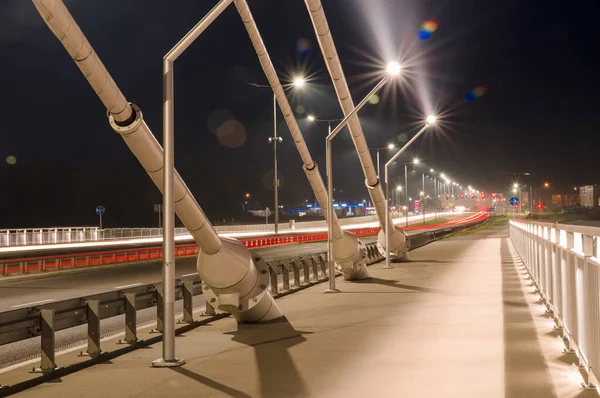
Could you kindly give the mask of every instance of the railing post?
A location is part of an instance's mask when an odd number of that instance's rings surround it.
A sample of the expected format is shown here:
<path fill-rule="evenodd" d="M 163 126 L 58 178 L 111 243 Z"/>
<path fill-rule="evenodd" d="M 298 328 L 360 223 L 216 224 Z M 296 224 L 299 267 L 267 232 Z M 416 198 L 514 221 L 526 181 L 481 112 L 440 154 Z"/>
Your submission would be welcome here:
<path fill-rule="evenodd" d="M 315 281 L 318 281 L 319 279 L 318 263 L 316 258 L 313 256 L 310 257 L 312 264 L 313 277 Z"/>
<path fill-rule="evenodd" d="M 154 333 L 163 333 L 164 313 L 164 307 L 163 303 L 164 299 L 164 287 L 162 282 L 157 284 L 156 285 L 156 297 L 157 319 L 157 327 L 150 332 Z"/>
<path fill-rule="evenodd" d="M 213 306 L 207 301 L 205 304 L 205 312 L 201 315 L 204 316 L 212 316 L 216 314 L 216 312 Z"/>
<path fill-rule="evenodd" d="M 327 279 L 327 260 L 324 254 L 320 254 L 318 257 L 320 261 L 320 266 L 322 277 L 322 279 Z M 335 278 L 335 274 L 333 277 Z"/>
<path fill-rule="evenodd" d="M 294 279 L 294 287 L 296 287 L 297 288 L 301 286 L 300 278 L 299 259 L 294 259 L 292 263 Z"/>
<path fill-rule="evenodd" d="M 31 373 L 46 373 L 51 372 L 57 369 L 55 361 L 55 340 L 54 321 L 55 309 L 41 309 L 40 314 L 41 342 L 41 363 L 39 368 L 33 368 Z"/>
<path fill-rule="evenodd" d="M 303 266 L 303 278 L 304 284 L 310 284 L 310 265 L 309 267 L 310 258 L 302 258 Z"/>
<path fill-rule="evenodd" d="M 89 356 L 93 358 L 99 356 L 102 352 L 100 348 L 100 317 L 99 313 L 100 307 L 100 300 L 87 300 L 87 322 L 88 328 L 87 337 L 88 343 L 86 352 L 80 352 L 80 356 Z"/>
<path fill-rule="evenodd" d="M 278 267 L 278 269 L 281 269 L 283 282 L 283 289 L 284 291 L 288 291 L 290 290 L 289 271 L 289 270 L 283 262 L 279 262 Z"/>
<path fill-rule="evenodd" d="M 271 287 L 271 291 L 272 295 L 276 295 L 279 293 L 278 288 L 278 276 L 277 271 L 270 263 L 269 266 L 269 270 Z M 274 266 L 277 267 L 277 265 Z"/>
<path fill-rule="evenodd" d="M 193 284 L 192 280 L 184 280 L 182 285 L 183 291 L 183 316 L 182 323 L 194 323 L 193 314 Z"/>
<path fill-rule="evenodd" d="M 133 344 L 138 341 L 137 334 L 137 321 L 136 298 L 136 293 L 125 293 L 125 337 L 123 343 L 129 344 Z"/>

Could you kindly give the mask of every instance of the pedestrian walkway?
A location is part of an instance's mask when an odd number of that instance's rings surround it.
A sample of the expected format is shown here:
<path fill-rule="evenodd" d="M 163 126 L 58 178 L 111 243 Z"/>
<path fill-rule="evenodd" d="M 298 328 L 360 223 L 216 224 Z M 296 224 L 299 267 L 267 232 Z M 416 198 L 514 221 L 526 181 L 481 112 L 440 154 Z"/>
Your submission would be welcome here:
<path fill-rule="evenodd" d="M 161 356 L 161 344 L 133 352 L 62 378 L 60 382 L 48 383 L 18 394 L 23 397 L 305 397 L 475 397 L 540 398 L 563 397 L 596 397 L 596 391 L 579 391 L 580 374 L 568 367 L 575 357 L 562 355 L 562 347 L 553 334 L 550 321 L 546 318 L 509 242 L 506 224 L 472 234 L 469 239 L 454 239 L 437 242 L 411 252 L 412 263 L 395 263 L 393 269 L 382 269 L 380 263 L 370 268 L 372 279 L 359 283 L 337 282 L 342 293 L 324 295 L 325 283 L 277 300 L 288 321 L 265 325 L 239 325 L 229 318 L 196 328 L 177 338 L 177 355 L 186 359 L 187 364 L 181 368 L 155 369 L 150 367 L 151 361 Z"/>

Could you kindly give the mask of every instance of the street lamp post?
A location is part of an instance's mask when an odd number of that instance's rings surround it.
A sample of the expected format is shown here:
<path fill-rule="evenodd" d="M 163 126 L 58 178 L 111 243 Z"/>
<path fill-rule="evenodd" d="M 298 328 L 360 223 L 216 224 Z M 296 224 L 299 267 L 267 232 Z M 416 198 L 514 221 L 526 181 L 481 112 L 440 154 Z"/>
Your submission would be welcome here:
<path fill-rule="evenodd" d="M 333 202 L 333 188 L 332 161 L 331 142 L 337 135 L 347 124 L 349 120 L 353 117 L 364 107 L 371 97 L 377 93 L 393 76 L 397 76 L 400 72 L 400 67 L 391 69 L 391 64 L 387 66 L 389 74 L 382 78 L 379 82 L 363 100 L 349 113 L 345 116 L 337 127 L 332 131 L 331 130 L 326 138 L 326 165 L 327 183 L 329 203 L 329 212 L 334 213 Z M 329 287 L 326 291 L 326 293 L 340 292 L 335 288 L 335 264 L 333 238 L 333 218 L 331 213 L 327 216 L 328 228 L 328 245 Z"/>
<path fill-rule="evenodd" d="M 405 169 L 405 200 L 406 204 L 405 219 L 405 225 L 408 226 L 408 211 L 409 207 L 408 198 L 408 172 L 407 165 L 410 164 L 418 164 L 420 159 L 416 158 L 411 162 L 408 162 L 404 163 Z"/>
<path fill-rule="evenodd" d="M 163 143 L 164 147 L 163 158 L 163 177 L 164 181 L 163 194 L 163 273 L 163 334 L 162 357 L 152 362 L 152 367 L 172 367 L 184 365 L 186 360 L 175 358 L 175 313 L 174 309 L 175 295 L 175 215 L 174 188 L 175 177 L 174 158 L 174 82 L 173 69 L 174 63 L 178 58 L 210 25 L 233 1 L 221 1 L 201 20 L 163 57 Z"/>
<path fill-rule="evenodd" d="M 413 142 L 433 124 L 435 123 L 436 119 L 434 116 L 428 116 L 427 121 L 423 128 L 396 153 L 385 165 L 385 177 L 384 175 L 386 186 L 386 201 L 389 194 L 388 173 L 389 167 Z M 386 263 L 384 268 L 392 268 L 390 262 L 389 240 L 390 234 L 389 227 L 389 207 L 386 202 L 385 213 L 385 231 L 386 253 Z M 408 191 L 407 186 L 405 186 L 406 191 Z M 407 182 L 406 176 L 404 181 Z M 405 176 L 407 175 L 405 172 Z"/>
<path fill-rule="evenodd" d="M 278 192 L 279 188 L 278 169 L 277 149 L 278 145 L 282 143 L 283 138 L 277 135 L 277 97 L 275 93 L 273 95 L 273 136 L 268 138 L 268 143 L 273 144 L 274 172 L 273 184 L 274 192 L 274 231 L 277 235 L 279 224 L 279 209 Z M 293 82 L 287 86 L 295 87 L 299 88 L 303 87 L 306 81 L 301 77 L 296 77 Z M 271 89 L 270 85 L 259 84 L 248 82 L 246 84 L 259 88 L 267 88 Z"/>

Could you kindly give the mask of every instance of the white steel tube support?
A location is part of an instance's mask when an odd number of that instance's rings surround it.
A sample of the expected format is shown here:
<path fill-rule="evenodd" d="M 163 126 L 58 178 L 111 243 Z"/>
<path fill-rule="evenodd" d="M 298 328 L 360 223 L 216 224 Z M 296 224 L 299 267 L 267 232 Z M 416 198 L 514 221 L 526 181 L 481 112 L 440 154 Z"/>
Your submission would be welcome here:
<path fill-rule="evenodd" d="M 331 33 L 322 5 L 320 0 L 304 0 L 309 13 L 324 60 L 335 88 L 340 105 L 345 115 L 349 114 L 354 107 L 353 101 Z M 347 124 L 365 176 L 365 180 L 371 200 L 375 208 L 381 226 L 384 227 L 385 208 L 387 203 L 376 168 L 373 162 L 359 119 L 355 116 Z M 378 236 L 378 250 L 383 251 L 391 251 L 400 259 L 408 254 L 409 238 L 400 228 L 393 228 L 393 246 L 384 248 L 383 235 Z"/>
<path fill-rule="evenodd" d="M 238 240 L 219 237 L 194 197 L 179 174 L 173 171 L 173 185 L 174 207 L 178 215 L 201 249 L 198 255 L 197 270 L 202 281 L 205 295 L 210 297 L 215 307 L 232 314 L 238 322 L 264 322 L 279 318 L 283 315 L 267 288 L 269 277 L 267 264 L 259 255 L 250 255 L 247 248 Z M 68 52 L 108 111 L 110 125 L 124 140 L 159 190 L 164 190 L 164 151 L 145 122 L 141 110 L 127 101 L 79 27 L 61 0 L 33 0 L 34 4 L 46 23 Z M 165 57 L 172 62 L 233 0 L 221 0 L 180 42 L 176 48 Z"/>
<path fill-rule="evenodd" d="M 317 200 L 326 218 L 332 218 L 336 261 L 340 265 L 345 279 L 350 280 L 363 279 L 369 276 L 365 263 L 366 255 L 366 246 L 354 235 L 348 231 L 343 231 L 335 213 L 327 209 L 332 204 L 327 193 L 327 189 L 319 171 L 317 164 L 313 161 L 303 136 L 275 69 L 246 0 L 233 0 L 248 33 L 257 55 L 262 68 L 276 97 L 280 109 L 302 160 L 305 173 Z"/>
<path fill-rule="evenodd" d="M 426 123 L 422 129 L 410 140 L 385 164 L 384 169 L 384 175 L 386 187 L 386 201 L 389 196 L 389 192 L 388 175 L 389 167 L 410 145 L 423 133 L 429 128 L 429 124 Z M 389 207 L 386 203 L 385 226 L 385 233 L 386 247 L 389 247 L 389 240 L 390 236 L 389 229 Z M 390 251 L 386 249 L 386 264 L 381 268 L 391 268 L 390 257 Z"/>
<path fill-rule="evenodd" d="M 376 152 L 377 166 L 377 176 L 379 180 L 380 178 L 380 152 L 378 148 Z"/>

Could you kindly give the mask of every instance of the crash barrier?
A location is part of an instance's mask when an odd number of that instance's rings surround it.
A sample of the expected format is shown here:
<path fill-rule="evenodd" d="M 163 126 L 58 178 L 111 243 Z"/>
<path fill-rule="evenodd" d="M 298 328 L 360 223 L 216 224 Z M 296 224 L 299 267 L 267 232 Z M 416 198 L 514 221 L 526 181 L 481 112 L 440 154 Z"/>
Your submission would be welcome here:
<path fill-rule="evenodd" d="M 40 366 L 31 372 L 50 373 L 59 369 L 55 358 L 56 346 L 55 335 L 57 331 L 87 324 L 87 350 L 80 355 L 96 358 L 103 354 L 101 347 L 101 320 L 124 314 L 125 337 L 119 343 L 130 345 L 134 345 L 140 342 L 137 336 L 137 311 L 156 306 L 156 323 L 155 332 L 162 333 L 163 321 L 163 286 L 161 282 L 72 299 L 31 306 L 0 313 L 0 346 L 40 336 L 41 359 Z M 271 281 L 269 288 L 274 297 L 286 295 L 329 279 L 326 253 L 315 254 L 268 262 L 268 267 Z M 209 288 L 196 277 L 176 279 L 176 300 L 183 300 L 183 316 L 180 323 L 192 324 L 198 321 L 194 315 L 193 298 Z M 467 225 L 453 227 L 435 231 L 428 231 L 411 237 L 411 250 L 463 230 L 477 227 L 488 220 L 484 219 Z M 367 264 L 373 264 L 384 259 L 375 243 L 366 244 L 367 256 Z M 227 316 L 223 314 L 217 314 L 210 301 L 205 303 L 205 310 L 201 316 Z"/>
<path fill-rule="evenodd" d="M 158 260 L 162 258 L 162 247 L 137 247 L 125 249 L 56 255 L 48 255 L 32 257 L 0 259 L 0 276 L 6 276 L 74 269 L 97 266 L 101 266 Z M 239 239 L 247 248 L 252 249 L 277 245 L 316 242 L 327 240 L 327 232 L 307 233 L 290 235 L 250 238 L 251 239 Z M 444 223 L 424 226 L 408 226 L 405 231 L 460 226 L 487 219 L 487 215 L 483 212 L 465 218 Z M 197 255 L 199 250 L 196 243 L 176 245 L 175 252 L 175 257 L 184 257 Z M 350 230 L 359 237 L 378 235 L 380 227 Z"/>
<path fill-rule="evenodd" d="M 595 388 L 598 384 L 600 372 L 600 249 L 598 243 L 600 228 L 519 220 L 510 220 L 510 239 L 541 298 L 541 302 L 547 306 L 547 313 L 554 319 L 555 327 L 560 333 L 565 346 L 564 353 L 576 355 L 579 359 L 579 369 L 584 380 L 581 387 L 586 388 Z"/>

